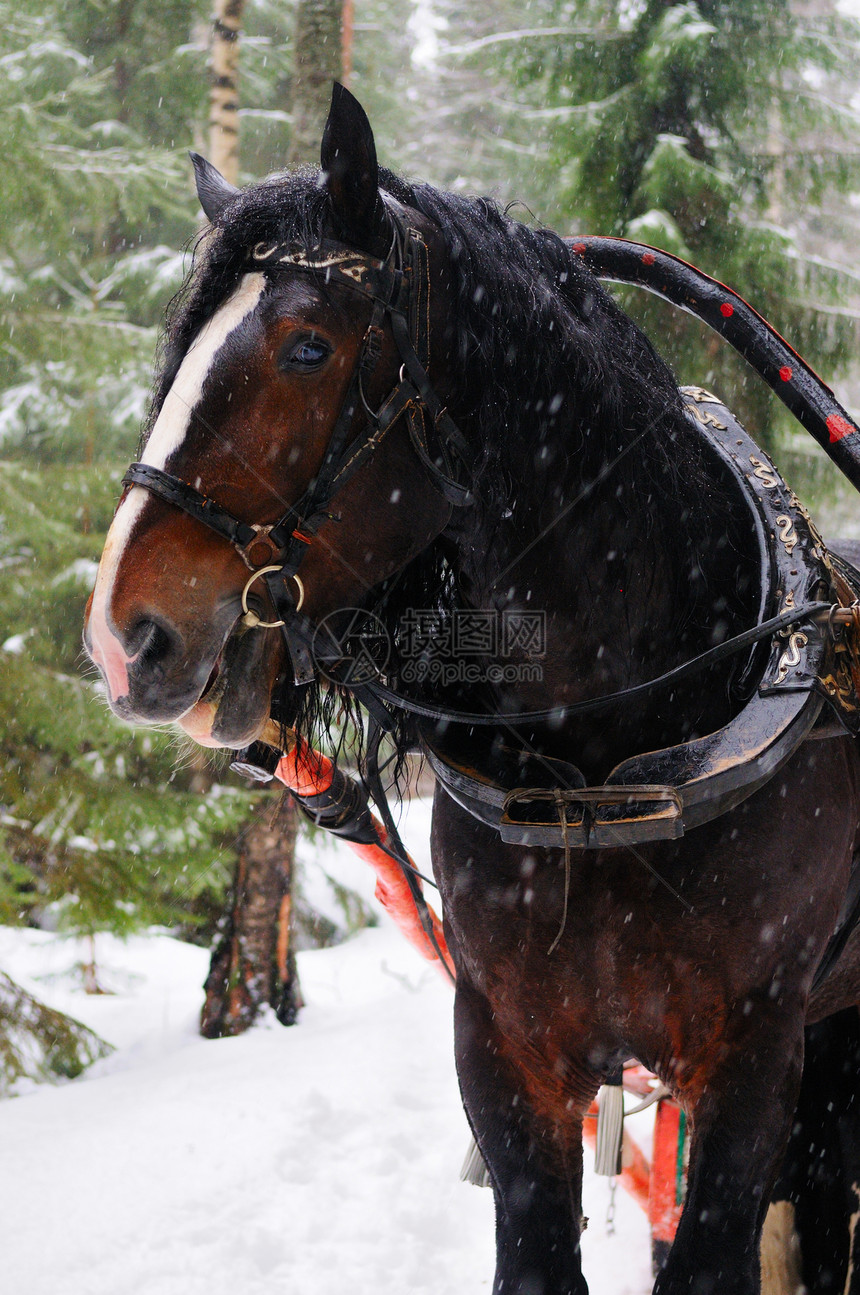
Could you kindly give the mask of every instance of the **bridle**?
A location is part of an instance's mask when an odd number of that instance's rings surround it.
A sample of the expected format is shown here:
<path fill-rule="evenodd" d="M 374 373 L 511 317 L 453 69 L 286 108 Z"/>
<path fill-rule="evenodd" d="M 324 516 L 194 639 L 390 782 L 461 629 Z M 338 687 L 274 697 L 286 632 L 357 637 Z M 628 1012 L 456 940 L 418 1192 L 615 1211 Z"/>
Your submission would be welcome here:
<path fill-rule="evenodd" d="M 242 521 L 187 482 L 156 467 L 140 462 L 131 464 L 122 480 L 125 487 L 138 485 L 197 520 L 231 543 L 252 573 L 242 593 L 243 622 L 247 628 L 281 628 L 290 654 L 296 685 L 311 683 L 316 673 L 311 647 L 316 629 L 301 613 L 305 589 L 298 571 L 320 524 L 337 516 L 330 511 L 333 498 L 371 457 L 395 422 L 405 418 L 411 445 L 434 487 L 455 508 L 470 503 L 474 453 L 451 418 L 429 379 L 430 345 L 430 281 L 428 248 L 421 233 L 409 224 L 399 208 L 389 201 L 385 213 L 393 236 L 387 256 L 382 261 L 327 238 L 311 251 L 294 245 L 258 243 L 249 256 L 255 268 L 282 267 L 311 273 L 327 282 L 357 292 L 372 302 L 372 312 L 319 470 L 302 497 L 269 526 Z M 400 359 L 399 378 L 377 408 L 371 408 L 366 393 L 381 355 L 386 323 Z M 264 580 L 277 617 L 265 622 L 248 604 L 249 590 L 257 579 Z M 364 418 L 358 433 L 350 437 L 357 412 Z"/>
<path fill-rule="evenodd" d="M 430 281 L 428 249 L 422 236 L 389 201 L 385 207 L 393 238 L 383 261 L 326 239 L 309 253 L 302 247 L 258 243 L 249 256 L 253 266 L 304 271 L 369 298 L 373 308 L 319 471 L 301 498 L 270 525 L 245 522 L 183 480 L 156 467 L 136 461 L 124 475 L 123 486 L 138 485 L 197 520 L 232 544 L 251 573 L 242 592 L 242 621 L 248 629 L 280 628 L 289 651 L 296 685 L 310 684 L 317 675 L 312 650 L 317 628 L 301 613 L 305 589 L 298 572 L 318 527 L 335 516 L 329 511 L 333 498 L 371 457 L 391 427 L 403 416 L 414 451 L 433 485 L 454 508 L 470 503 L 474 454 L 430 383 Z M 381 735 L 392 728 L 390 717 L 369 684 L 351 689 L 371 714 L 372 733 L 368 753 L 368 783 L 385 824 L 387 839 L 376 843 L 401 865 L 426 934 L 444 965 L 424 898 L 387 802 L 378 763 Z M 380 357 L 387 322 L 401 363 L 397 381 L 375 410 L 365 395 Z M 264 580 L 277 618 L 266 622 L 248 605 L 249 591 L 257 579 Z M 355 416 L 361 408 L 364 417 L 359 431 L 350 439 Z"/>

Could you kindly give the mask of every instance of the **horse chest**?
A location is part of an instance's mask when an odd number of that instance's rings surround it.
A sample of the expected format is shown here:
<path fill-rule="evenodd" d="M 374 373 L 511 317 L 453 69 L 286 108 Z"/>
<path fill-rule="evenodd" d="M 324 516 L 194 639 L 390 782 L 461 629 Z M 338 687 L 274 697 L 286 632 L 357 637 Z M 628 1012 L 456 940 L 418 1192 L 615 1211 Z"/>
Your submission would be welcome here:
<path fill-rule="evenodd" d="M 696 1021 L 712 1029 L 715 1016 L 725 1014 L 728 992 L 703 975 L 683 931 L 661 921 L 660 907 L 644 900 L 641 880 L 625 875 L 630 869 L 589 852 L 573 853 L 566 912 L 564 864 L 560 852 L 513 852 L 517 865 L 500 866 L 498 848 L 490 860 L 469 853 L 456 868 L 440 868 L 448 929 L 459 956 L 461 975 L 484 997 L 501 1032 L 525 1044 L 536 1065 L 539 1057 L 547 1073 L 557 1073 L 584 1059 L 599 1070 L 617 1050 L 660 1055 L 695 1049 Z"/>

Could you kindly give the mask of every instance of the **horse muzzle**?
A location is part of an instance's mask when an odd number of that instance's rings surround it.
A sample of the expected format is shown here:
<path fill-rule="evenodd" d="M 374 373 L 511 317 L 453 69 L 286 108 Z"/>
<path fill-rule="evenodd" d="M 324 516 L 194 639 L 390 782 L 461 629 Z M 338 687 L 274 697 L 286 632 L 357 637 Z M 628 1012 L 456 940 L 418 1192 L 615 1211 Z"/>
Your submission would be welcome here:
<path fill-rule="evenodd" d="M 108 703 L 119 719 L 138 724 L 179 722 L 191 736 L 205 745 L 240 745 L 252 739 L 268 713 L 271 672 L 262 666 L 272 655 L 272 636 L 251 633 L 237 618 L 235 606 L 222 610 L 223 625 L 220 632 L 210 622 L 205 641 L 196 642 L 164 618 L 138 618 L 126 633 L 116 633 L 97 600 L 93 599 L 88 607 L 84 635 L 84 646 L 104 678 Z"/>
<path fill-rule="evenodd" d="M 175 720 L 201 696 L 213 670 L 214 660 L 199 655 L 193 668 L 189 668 L 190 656 L 179 632 L 165 622 L 139 619 L 128 633 L 120 637 L 108 623 L 98 604 L 91 600 L 84 626 L 84 647 L 105 680 L 107 698 L 112 710 L 121 718 L 134 722 L 152 723 Z"/>

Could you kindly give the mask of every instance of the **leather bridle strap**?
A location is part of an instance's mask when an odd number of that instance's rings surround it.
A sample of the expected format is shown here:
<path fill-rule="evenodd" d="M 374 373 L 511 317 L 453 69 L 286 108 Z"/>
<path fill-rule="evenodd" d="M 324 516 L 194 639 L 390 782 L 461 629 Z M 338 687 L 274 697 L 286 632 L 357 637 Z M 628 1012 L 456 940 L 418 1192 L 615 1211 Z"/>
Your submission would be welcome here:
<path fill-rule="evenodd" d="M 210 498 L 204 495 L 186 482 L 155 467 L 141 462 L 135 462 L 130 465 L 123 478 L 123 485 L 140 485 L 166 502 L 174 505 L 225 538 L 241 552 L 260 538 L 260 528 L 236 518 Z"/>
<path fill-rule="evenodd" d="M 187 482 L 150 464 L 132 463 L 124 476 L 124 486 L 138 485 L 197 520 L 233 545 L 250 571 L 260 571 L 274 605 L 292 659 L 296 683 L 309 683 L 315 674 L 310 648 L 314 626 L 298 614 L 293 582 L 317 528 L 333 515 L 328 511 L 332 498 L 370 458 L 395 421 L 405 416 L 412 446 L 433 485 L 453 507 L 470 503 L 474 453 L 443 406 L 429 378 L 430 346 L 430 281 L 428 249 L 421 235 L 389 208 L 393 240 L 385 262 L 325 239 L 312 253 L 295 247 L 257 244 L 250 259 L 272 273 L 279 267 L 309 272 L 371 299 L 371 315 L 318 473 L 302 497 L 270 526 L 242 521 Z M 401 361 L 398 381 L 377 409 L 370 408 L 365 392 L 381 355 L 386 320 Z M 350 432 L 360 408 L 365 416 L 360 432 L 350 441 Z"/>

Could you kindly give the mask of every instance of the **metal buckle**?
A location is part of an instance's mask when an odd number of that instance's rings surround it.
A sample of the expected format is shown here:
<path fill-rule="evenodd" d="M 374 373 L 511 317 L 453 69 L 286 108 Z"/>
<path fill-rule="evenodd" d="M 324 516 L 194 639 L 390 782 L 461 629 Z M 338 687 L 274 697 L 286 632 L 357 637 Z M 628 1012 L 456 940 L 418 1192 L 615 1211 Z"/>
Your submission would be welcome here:
<path fill-rule="evenodd" d="M 500 826 L 501 838 L 507 842 L 551 846 L 564 845 L 564 833 L 559 809 L 565 809 L 566 828 L 571 847 L 618 846 L 630 840 L 675 839 L 683 835 L 683 800 L 675 788 L 663 785 L 605 785 L 598 787 L 564 789 L 516 788 L 505 797 Z M 626 807 L 627 812 L 616 817 L 607 811 L 617 807 Z M 551 812 L 538 815 L 533 812 L 539 804 Z"/>

